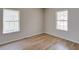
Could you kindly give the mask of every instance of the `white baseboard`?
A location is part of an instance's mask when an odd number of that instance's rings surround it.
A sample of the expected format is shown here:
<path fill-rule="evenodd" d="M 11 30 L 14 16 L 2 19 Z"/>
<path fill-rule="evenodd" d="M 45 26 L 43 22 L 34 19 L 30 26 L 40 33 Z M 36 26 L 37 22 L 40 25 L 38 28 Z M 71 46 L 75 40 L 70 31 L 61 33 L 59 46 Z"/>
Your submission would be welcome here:
<path fill-rule="evenodd" d="M 1 45 L 2 45 L 12 42 L 24 39 L 25 38 L 31 37 L 36 35 L 43 34 L 41 33 L 36 33 L 38 34 L 28 35 L 30 36 L 20 37 L 20 38 L 7 41 L 5 41 L 1 43 L 0 44 Z"/>
<path fill-rule="evenodd" d="M 45 33 L 47 34 L 58 37 L 69 41 L 79 44 L 79 42 L 66 37 L 63 37 L 59 35 L 51 34 L 49 33 Z"/>
<path fill-rule="evenodd" d="M 24 37 L 12 40 L 8 41 L 7 41 L 0 43 L 0 45 L 3 45 L 14 41 L 19 40 L 26 38 L 37 35 L 41 34 L 43 33 L 39 33 L 37 34 L 36 34 Z M 75 43 L 78 43 L 79 45 L 79 42 L 68 38 L 57 35 L 48 33 L 45 33 L 53 36 L 54 36 L 65 39 Z"/>

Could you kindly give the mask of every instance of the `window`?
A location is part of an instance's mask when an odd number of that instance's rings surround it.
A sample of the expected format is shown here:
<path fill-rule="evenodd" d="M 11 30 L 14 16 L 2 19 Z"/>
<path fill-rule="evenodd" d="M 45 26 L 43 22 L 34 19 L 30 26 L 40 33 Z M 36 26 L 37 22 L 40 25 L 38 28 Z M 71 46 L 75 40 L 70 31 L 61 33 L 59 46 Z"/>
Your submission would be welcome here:
<path fill-rule="evenodd" d="M 20 31 L 20 18 L 19 11 L 17 10 L 4 9 L 3 10 L 3 33 L 10 33 Z"/>
<path fill-rule="evenodd" d="M 67 10 L 65 11 L 58 11 L 56 15 L 57 15 L 57 21 L 56 19 L 57 24 L 56 25 L 56 29 L 61 30 L 68 31 L 68 11 Z"/>

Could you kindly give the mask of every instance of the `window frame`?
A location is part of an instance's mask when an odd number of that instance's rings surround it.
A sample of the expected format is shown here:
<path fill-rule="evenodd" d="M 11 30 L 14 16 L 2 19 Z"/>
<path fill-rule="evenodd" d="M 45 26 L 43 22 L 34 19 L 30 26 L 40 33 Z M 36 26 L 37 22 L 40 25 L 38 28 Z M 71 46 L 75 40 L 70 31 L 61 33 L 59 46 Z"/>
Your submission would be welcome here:
<path fill-rule="evenodd" d="M 68 31 L 68 10 L 58 11 L 56 12 L 56 28 L 58 30 Z M 58 22 L 61 23 L 58 25 Z M 67 13 L 65 13 L 66 11 Z M 63 13 L 63 15 L 61 13 Z M 61 26 L 60 24 L 62 24 Z M 64 26 L 66 26 L 66 28 Z M 66 14 L 64 15 L 64 14 Z M 62 17 L 62 18 L 61 18 Z M 61 22 L 62 22 L 62 23 Z M 66 23 L 66 24 L 65 24 Z"/>
<path fill-rule="evenodd" d="M 9 34 L 10 33 L 20 32 L 20 11 L 19 10 L 14 10 L 14 9 L 3 9 L 3 34 Z M 5 16 L 4 15 L 5 13 L 4 13 L 5 10 L 11 11 L 12 12 L 13 11 L 13 12 L 18 12 L 18 16 L 17 17 L 18 17 L 18 20 L 13 20 L 13 21 L 11 21 L 9 20 L 7 21 L 5 20 Z M 14 25 L 14 30 L 13 31 L 10 30 L 9 31 L 5 31 L 4 25 L 5 26 L 4 23 L 6 22 L 7 23 L 9 22 L 9 25 L 8 25 L 9 27 L 13 25 L 10 25 L 10 23 L 14 22 L 13 23 L 16 23 L 17 22 L 19 24 L 17 25 L 18 27 L 15 27 L 15 25 Z M 15 30 L 15 28 L 17 28 L 17 30 Z M 8 17 L 10 17 L 10 15 Z M 11 15 L 12 16 L 12 15 Z M 16 16 L 16 15 L 15 15 Z M 16 18 L 16 17 L 15 18 Z M 11 28 L 10 29 L 11 29 Z"/>

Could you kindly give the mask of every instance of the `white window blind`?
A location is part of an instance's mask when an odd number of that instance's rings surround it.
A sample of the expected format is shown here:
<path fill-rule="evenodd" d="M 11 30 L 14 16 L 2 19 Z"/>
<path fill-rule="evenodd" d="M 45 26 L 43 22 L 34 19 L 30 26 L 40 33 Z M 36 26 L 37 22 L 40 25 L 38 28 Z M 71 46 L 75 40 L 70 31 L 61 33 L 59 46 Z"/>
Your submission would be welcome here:
<path fill-rule="evenodd" d="M 3 33 L 10 33 L 20 31 L 20 12 L 17 10 L 4 9 L 3 10 Z"/>
<path fill-rule="evenodd" d="M 56 29 L 61 30 L 68 31 L 68 11 L 67 10 L 65 11 L 58 11 L 56 15 L 57 17 L 57 21 L 56 19 L 57 24 L 56 25 Z"/>

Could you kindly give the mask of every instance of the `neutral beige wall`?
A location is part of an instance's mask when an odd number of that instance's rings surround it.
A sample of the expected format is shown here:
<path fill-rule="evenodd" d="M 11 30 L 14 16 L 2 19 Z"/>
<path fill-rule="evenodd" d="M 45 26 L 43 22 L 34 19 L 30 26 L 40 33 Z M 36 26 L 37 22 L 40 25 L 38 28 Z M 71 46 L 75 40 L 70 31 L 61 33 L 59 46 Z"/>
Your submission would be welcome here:
<path fill-rule="evenodd" d="M 2 19 L 3 21 L 2 16 L 2 9 L 0 9 L 0 44 L 6 43 L 12 41 L 20 39 L 27 37 L 28 37 L 39 34 L 43 33 L 43 10 L 42 9 L 34 8 L 30 8 L 32 9 L 28 8 L 22 9 L 23 8 L 17 10 L 21 11 L 20 12 L 20 15 L 21 19 L 20 17 L 21 23 L 21 31 L 19 32 L 7 34 L 3 34 L 2 31 Z"/>
<path fill-rule="evenodd" d="M 57 9 L 59 8 L 55 9 L 57 8 L 53 9 L 51 7 L 50 9 L 46 9 L 45 12 L 45 33 L 46 33 L 57 36 L 62 38 L 66 38 L 65 39 L 79 43 L 79 25 L 78 27 L 79 23 L 79 8 L 75 9 L 70 8 L 72 9 L 67 9 L 69 13 L 68 14 L 68 18 L 69 16 L 68 20 L 69 18 L 68 24 L 69 22 L 68 26 L 69 24 L 69 29 L 66 33 L 66 31 L 57 30 L 56 27 L 56 11 L 57 11 L 61 10 L 59 11 L 63 10 L 67 10 L 65 9 Z"/>

